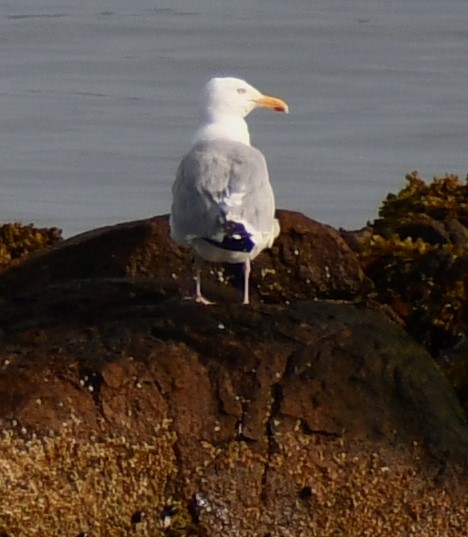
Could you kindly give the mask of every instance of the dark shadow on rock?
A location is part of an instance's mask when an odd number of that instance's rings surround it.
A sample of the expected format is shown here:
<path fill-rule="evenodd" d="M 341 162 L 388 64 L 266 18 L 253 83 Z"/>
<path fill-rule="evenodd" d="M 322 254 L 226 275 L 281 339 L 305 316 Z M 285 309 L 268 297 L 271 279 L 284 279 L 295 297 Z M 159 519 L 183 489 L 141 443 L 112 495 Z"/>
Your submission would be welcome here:
<path fill-rule="evenodd" d="M 154 420 L 170 418 L 180 441 L 180 447 L 188 465 L 197 460 L 200 440 L 218 445 L 236 438 L 251 442 L 260 453 L 270 448 L 277 420 L 291 429 L 299 422 L 304 433 L 383 442 L 396 446 L 409 446 L 414 441 L 421 442 L 429 453 L 441 460 L 468 460 L 468 427 L 450 385 L 425 350 L 378 312 L 338 302 L 304 301 L 288 306 L 267 305 L 250 307 L 236 305 L 205 307 L 179 299 L 164 297 L 157 280 L 92 279 L 45 286 L 40 292 L 9 300 L 3 307 L 0 321 L 3 332 L 0 341 L 0 422 L 5 427 L 14 422 L 29 430 L 47 431 L 56 428 L 72 414 L 80 424 L 78 428 L 85 436 L 100 431 L 136 435 L 141 439 L 151 434 Z"/>

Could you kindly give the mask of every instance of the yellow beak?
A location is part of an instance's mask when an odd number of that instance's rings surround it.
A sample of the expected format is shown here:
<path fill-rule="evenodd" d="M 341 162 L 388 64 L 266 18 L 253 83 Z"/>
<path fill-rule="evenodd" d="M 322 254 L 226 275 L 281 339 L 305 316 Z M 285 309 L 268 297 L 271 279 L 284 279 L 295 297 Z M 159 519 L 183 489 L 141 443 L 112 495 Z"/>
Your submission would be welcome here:
<path fill-rule="evenodd" d="M 256 99 L 255 104 L 256 102 L 256 107 L 263 107 L 271 109 L 275 111 L 281 112 L 288 113 L 289 108 L 286 102 L 279 98 L 274 97 L 266 95 L 262 95 L 260 98 Z"/>

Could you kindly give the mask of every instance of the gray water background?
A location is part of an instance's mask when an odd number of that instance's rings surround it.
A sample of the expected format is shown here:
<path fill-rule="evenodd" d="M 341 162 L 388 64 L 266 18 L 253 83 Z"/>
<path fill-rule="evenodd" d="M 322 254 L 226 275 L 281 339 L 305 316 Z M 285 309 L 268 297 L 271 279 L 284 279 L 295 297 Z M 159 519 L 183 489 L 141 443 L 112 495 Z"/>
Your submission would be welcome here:
<path fill-rule="evenodd" d="M 416 168 L 427 178 L 450 171 L 464 178 L 468 170 L 468 0 L 162 0 L 0 0 L 0 221 L 21 221 L 62 228 L 66 236 L 99 226 L 169 212 L 170 188 L 178 164 L 197 125 L 201 87 L 213 73 L 241 76 L 264 92 L 283 97 L 290 105 L 289 116 L 260 110 L 248 116 L 253 142 L 266 156 L 279 207 L 297 210 L 333 226 L 360 227 L 376 215 L 380 199 L 404 185 L 404 174 Z"/>

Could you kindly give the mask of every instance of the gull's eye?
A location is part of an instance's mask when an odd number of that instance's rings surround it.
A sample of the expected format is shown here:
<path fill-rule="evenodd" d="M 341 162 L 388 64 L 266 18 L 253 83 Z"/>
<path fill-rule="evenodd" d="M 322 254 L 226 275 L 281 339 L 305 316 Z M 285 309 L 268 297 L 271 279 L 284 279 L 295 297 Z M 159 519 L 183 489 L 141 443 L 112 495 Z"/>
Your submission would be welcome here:
<path fill-rule="evenodd" d="M 244 94 L 246 93 L 246 89 L 244 88 L 238 88 L 237 90 L 238 94 Z"/>

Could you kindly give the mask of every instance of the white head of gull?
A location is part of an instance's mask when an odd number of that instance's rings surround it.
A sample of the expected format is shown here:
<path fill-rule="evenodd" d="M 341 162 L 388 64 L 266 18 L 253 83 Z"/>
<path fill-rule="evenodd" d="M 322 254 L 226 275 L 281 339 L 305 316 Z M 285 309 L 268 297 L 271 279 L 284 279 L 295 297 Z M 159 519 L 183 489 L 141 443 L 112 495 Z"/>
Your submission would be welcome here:
<path fill-rule="evenodd" d="M 249 285 L 250 263 L 263 249 L 270 247 L 280 231 L 278 221 L 274 218 L 275 202 L 264 157 L 260 151 L 250 145 L 250 136 L 245 117 L 256 108 L 262 107 L 281 112 L 288 112 L 288 105 L 281 99 L 263 94 L 246 82 L 236 78 L 212 78 L 205 87 L 202 114 L 203 123 L 193 138 L 193 146 L 180 163 L 172 190 L 173 196 L 170 221 L 171 236 L 177 243 L 192 247 L 195 252 L 195 301 L 205 304 L 211 303 L 201 294 L 201 272 L 202 260 L 224 263 L 242 263 L 244 268 L 244 288 L 243 303 L 249 303 Z"/>

